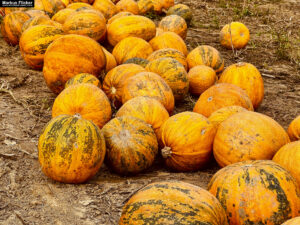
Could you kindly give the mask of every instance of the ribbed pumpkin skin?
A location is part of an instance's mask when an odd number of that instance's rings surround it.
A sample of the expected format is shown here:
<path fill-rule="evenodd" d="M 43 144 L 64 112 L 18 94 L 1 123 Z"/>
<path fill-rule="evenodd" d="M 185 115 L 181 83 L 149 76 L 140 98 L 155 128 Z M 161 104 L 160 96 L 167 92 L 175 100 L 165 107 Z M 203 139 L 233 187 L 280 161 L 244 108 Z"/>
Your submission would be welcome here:
<path fill-rule="evenodd" d="M 53 21 L 48 17 L 50 16 L 41 15 L 43 16 L 39 16 L 33 17 L 28 20 L 23 24 L 22 29 L 22 33 L 29 28 L 38 25 L 48 25 L 56 27 L 60 29 L 62 29 L 62 28 L 61 24 L 57 23 L 58 22 Z"/>
<path fill-rule="evenodd" d="M 150 11 L 154 10 L 154 5 L 152 0 L 140 0 L 136 3 L 138 4 L 139 12 L 141 14 L 145 14 Z"/>
<path fill-rule="evenodd" d="M 299 215 L 300 209 L 300 194 L 298 185 L 289 173 L 279 165 L 269 160 L 259 160 L 255 161 L 248 161 L 231 165 L 219 170 L 212 178 L 208 186 L 209 191 L 219 200 L 226 212 L 229 224 L 234 225 L 259 224 L 278 225 L 282 224 L 286 220 Z"/>
<path fill-rule="evenodd" d="M 140 14 L 139 13 L 139 8 L 137 2 L 136 2 L 133 0 L 120 0 L 116 5 L 117 8 L 119 12 L 123 12 L 122 11 L 126 12 L 130 12 L 136 15 Z"/>
<path fill-rule="evenodd" d="M 250 38 L 250 33 L 248 28 L 243 24 L 239 22 L 233 22 L 225 25 L 222 29 L 220 33 L 220 41 L 221 45 L 228 49 L 232 49 L 232 47 L 236 49 L 240 49 L 245 47 L 247 44 Z"/>
<path fill-rule="evenodd" d="M 162 155 L 165 160 L 166 165 L 173 170 L 185 172 L 190 171 L 194 171 L 199 169 L 205 165 L 209 160 L 211 156 L 214 136 L 216 131 L 214 127 L 208 120 L 208 119 L 201 115 L 193 112 L 182 112 L 171 117 L 162 125 L 161 130 L 161 139 L 164 147 L 162 150 Z"/>
<path fill-rule="evenodd" d="M 128 101 L 120 108 L 116 114 L 116 117 L 128 116 L 132 116 L 140 119 L 151 125 L 155 132 L 157 137 L 159 137 L 159 130 L 163 123 L 169 118 L 169 114 L 165 108 L 160 102 L 153 98 L 140 96 L 141 97 L 136 97 Z"/>
<path fill-rule="evenodd" d="M 108 122 L 111 118 L 111 108 L 110 103 L 107 97 L 101 89 L 96 86 L 92 84 L 84 83 L 80 83 L 82 84 L 72 85 L 62 91 L 56 98 L 53 105 L 52 112 L 52 116 L 53 118 L 59 115 L 65 114 L 69 115 L 73 115 L 77 113 L 81 115 L 85 119 L 93 121 L 96 125 L 102 128 L 106 122 Z"/>
<path fill-rule="evenodd" d="M 133 15 L 131 16 L 124 16 L 114 20 L 114 21 L 110 23 L 107 29 L 108 39 L 109 43 L 114 46 L 119 42 L 124 39 L 128 37 L 136 37 L 141 38 L 147 41 L 153 39 L 151 38 L 155 37 L 156 32 L 156 28 L 155 23 L 151 20 L 147 18 L 142 16 Z"/>
<path fill-rule="evenodd" d="M 200 95 L 206 90 L 210 87 L 215 84 L 216 78 L 216 74 L 214 70 L 210 67 L 204 65 L 200 65 L 192 68 L 188 73 L 188 79 L 190 84 L 189 89 L 190 93 L 196 95 Z"/>
<path fill-rule="evenodd" d="M 129 116 L 124 116 L 122 117 L 114 118 L 103 127 L 102 131 L 103 131 L 107 147 L 106 162 L 116 173 L 123 175 L 131 174 L 135 174 L 143 171 L 149 168 L 153 163 L 158 151 L 158 146 L 156 137 L 154 132 L 150 125 L 143 121 L 137 118 Z"/>
<path fill-rule="evenodd" d="M 26 10 L 26 12 L 30 17 L 43 16 L 41 15 L 48 16 L 45 11 L 32 9 L 33 10 Z"/>
<path fill-rule="evenodd" d="M 196 48 L 189 53 L 187 57 L 187 61 L 189 68 L 190 69 L 198 65 L 204 65 L 212 67 L 216 72 L 217 73 L 222 72 L 224 68 L 224 61 L 219 51 L 212 47 L 207 45 L 201 45 Z"/>
<path fill-rule="evenodd" d="M 95 0 L 93 6 L 94 8 L 98 10 L 103 14 L 106 19 L 107 20 L 113 16 L 118 13 L 118 10 L 114 3 L 113 3 L 109 0 Z"/>
<path fill-rule="evenodd" d="M 15 11 L 17 12 L 12 12 L 8 14 L 4 17 L 2 22 L 1 25 L 1 33 L 5 41 L 9 44 L 14 46 L 18 44 L 19 43 L 19 39 L 21 35 L 22 31 L 22 27 L 23 25 L 30 17 L 27 13 L 19 11 Z"/>
<path fill-rule="evenodd" d="M 64 87 L 65 82 L 75 75 L 79 73 L 90 73 L 96 76 L 100 74 L 101 70 L 105 68 L 106 64 L 106 59 L 102 49 L 101 45 L 91 38 L 80 35 L 70 34 L 69 35 L 65 35 L 55 40 L 47 49 L 44 58 L 44 64 L 43 71 L 44 77 L 48 87 L 55 93 L 58 93 L 65 88 Z"/>
<path fill-rule="evenodd" d="M 149 184 L 140 190 L 130 198 L 123 208 L 122 214 L 118 225 L 137 225 L 154 224 L 158 225 L 167 224 L 190 225 L 188 224 L 211 225 L 228 225 L 225 212 L 221 205 L 216 198 L 207 191 L 197 186 L 179 181 L 170 181 L 166 182 L 158 182 Z"/>
<path fill-rule="evenodd" d="M 182 100 L 187 95 L 189 88 L 189 83 L 185 69 L 182 64 L 181 64 L 176 60 L 172 58 L 160 58 L 150 62 L 146 67 L 147 71 L 155 73 L 161 76 L 166 82 L 170 87 L 172 90 L 175 100 Z"/>
<path fill-rule="evenodd" d="M 161 49 L 154 52 L 147 58 L 150 62 L 151 61 L 161 58 L 168 57 L 176 59 L 179 63 L 180 62 L 184 67 L 186 71 L 188 69 L 185 55 L 181 52 L 178 50 L 171 48 L 164 48 L 166 49 Z"/>
<path fill-rule="evenodd" d="M 289 136 L 291 140 L 291 141 L 295 141 L 300 140 L 300 115 L 294 119 L 290 124 L 287 131 Z"/>
<path fill-rule="evenodd" d="M 107 25 L 111 24 L 113 21 L 121 17 L 135 15 L 130 12 L 120 12 L 118 13 L 113 16 L 107 21 Z"/>
<path fill-rule="evenodd" d="M 103 90 L 115 106 L 120 104 L 122 102 L 123 88 L 128 78 L 129 78 L 141 72 L 147 71 L 144 68 L 138 65 L 134 64 L 124 64 L 116 67 L 109 71 L 106 75 L 103 82 Z"/>
<path fill-rule="evenodd" d="M 77 10 L 78 9 L 84 7 L 92 9 L 94 9 L 93 6 L 90 5 L 90 4 L 79 2 L 75 3 L 73 3 L 69 4 L 66 8 Z"/>
<path fill-rule="evenodd" d="M 47 11 L 45 12 L 51 17 L 56 13 L 61 10 L 65 8 L 67 6 L 60 0 L 35 0 L 35 4 L 34 9 L 39 10 Z"/>
<path fill-rule="evenodd" d="M 219 125 L 214 141 L 213 150 L 214 156 L 219 165 L 222 167 L 238 162 L 249 160 L 271 160 L 277 151 L 284 145 L 290 142 L 288 135 L 285 131 L 276 121 L 269 117 L 260 113 L 247 111 L 243 112 L 237 113 L 229 117 L 229 118 Z"/>
<path fill-rule="evenodd" d="M 60 116 L 53 118 L 45 127 L 39 139 L 38 147 L 39 153 L 39 161 L 43 171 L 47 176 L 57 181 L 68 183 L 80 183 L 84 182 L 96 174 L 103 162 L 106 150 L 104 137 L 100 129 L 95 124 L 90 121 L 83 119 L 78 116 L 60 115 Z"/>
<path fill-rule="evenodd" d="M 75 10 L 70 8 L 67 8 L 63 9 L 58 12 L 51 18 L 52 20 L 57 22 L 61 24 L 64 24 L 65 20 L 66 22 L 67 17 L 71 15 L 73 13 L 75 13 Z"/>
<path fill-rule="evenodd" d="M 249 110 L 253 111 L 253 107 L 250 99 L 245 91 L 233 84 L 221 83 L 222 84 L 217 84 L 211 87 L 202 93 L 195 105 L 193 111 L 201 114 L 208 117 L 214 112 L 219 109 L 223 107 L 237 105 L 245 108 Z"/>
<path fill-rule="evenodd" d="M 171 15 L 163 18 L 160 22 L 158 27 L 164 31 L 169 31 L 173 32 L 177 34 L 183 39 L 185 39 L 187 34 L 187 25 L 184 19 L 181 17 L 177 15 Z"/>
<path fill-rule="evenodd" d="M 125 61 L 123 64 L 127 64 L 131 63 L 139 65 L 145 68 L 149 62 L 147 59 L 140 58 L 136 57 L 132 57 L 134 58 L 131 58 Z"/>
<path fill-rule="evenodd" d="M 34 69 L 42 69 L 44 60 L 44 56 L 48 46 L 55 40 L 60 37 L 64 34 L 63 30 L 53 26 L 45 25 L 38 25 L 29 28 L 25 31 L 23 33 L 20 39 L 20 43 L 19 44 L 22 57 L 29 66 Z"/>
<path fill-rule="evenodd" d="M 181 16 L 184 20 L 185 18 L 186 23 L 189 25 L 191 21 L 193 16 L 192 11 L 187 5 L 183 4 L 177 4 L 169 8 L 166 14 L 169 16 L 170 15 L 176 15 Z"/>
<path fill-rule="evenodd" d="M 294 218 L 289 220 L 282 224 L 283 225 L 299 225 L 300 223 L 300 217 L 296 217 Z"/>
<path fill-rule="evenodd" d="M 188 51 L 186 45 L 183 40 L 180 36 L 173 32 L 165 32 L 158 36 L 157 36 L 154 38 L 149 42 L 152 47 L 154 51 L 167 48 L 172 48 L 177 50 L 181 52 L 186 56 L 188 53 Z"/>
<path fill-rule="evenodd" d="M 106 65 L 105 72 L 109 72 L 109 71 L 117 66 L 117 63 L 115 57 L 108 51 L 103 47 L 102 48 L 102 49 L 106 57 Z"/>
<path fill-rule="evenodd" d="M 290 172 L 295 179 L 296 179 L 299 186 L 300 188 L 300 141 L 296 141 L 287 144 L 280 148 L 273 158 L 273 161 L 277 163 Z"/>
<path fill-rule="evenodd" d="M 147 59 L 147 58 L 153 51 L 153 50 L 150 44 L 143 39 L 142 38 L 132 37 L 127 37 L 119 42 L 114 48 L 112 53 L 116 60 L 118 64 L 122 64 L 123 63 L 127 60 L 135 57 Z"/>
<path fill-rule="evenodd" d="M 100 88 L 101 88 L 101 83 L 94 75 L 87 73 L 81 73 L 71 78 L 66 82 L 65 87 L 66 88 L 72 85 L 80 84 L 83 83 L 87 83 L 92 84 Z"/>
<path fill-rule="evenodd" d="M 250 98 L 252 102 L 254 108 L 258 108 L 262 101 L 264 96 L 264 83 L 261 75 L 257 68 L 253 65 L 249 63 L 239 62 L 241 63 L 234 64 L 226 68 L 223 72 L 218 81 L 220 83 L 229 83 L 234 84 L 244 89 Z"/>
<path fill-rule="evenodd" d="M 158 75 L 154 73 L 150 72 L 141 72 L 132 77 L 128 78 L 123 88 L 122 102 L 123 104 L 134 97 L 143 96 L 153 97 L 154 98 L 164 105 L 164 106 L 169 113 L 172 113 L 174 108 L 174 97 L 171 89 L 167 83 Z"/>

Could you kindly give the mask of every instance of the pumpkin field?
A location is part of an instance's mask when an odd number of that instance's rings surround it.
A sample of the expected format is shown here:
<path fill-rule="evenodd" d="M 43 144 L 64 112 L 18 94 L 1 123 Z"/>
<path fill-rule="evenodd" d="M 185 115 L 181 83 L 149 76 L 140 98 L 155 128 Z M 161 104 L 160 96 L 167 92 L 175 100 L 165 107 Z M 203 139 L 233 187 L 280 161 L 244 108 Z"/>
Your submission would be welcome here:
<path fill-rule="evenodd" d="M 35 9 L 0 8 L 0 225 L 156 225 L 160 224 L 247 225 L 257 224 L 280 225 L 300 224 L 300 1 L 295 0 L 149 0 L 35 0 Z"/>

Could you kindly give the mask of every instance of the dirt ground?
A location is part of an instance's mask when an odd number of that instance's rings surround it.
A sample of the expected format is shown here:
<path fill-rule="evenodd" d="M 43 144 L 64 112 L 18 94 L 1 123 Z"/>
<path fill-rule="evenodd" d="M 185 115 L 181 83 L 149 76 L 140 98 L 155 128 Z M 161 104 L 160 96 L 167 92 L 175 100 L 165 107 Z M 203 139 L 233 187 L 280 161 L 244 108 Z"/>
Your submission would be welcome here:
<path fill-rule="evenodd" d="M 12 225 L 17 224 L 66 224 L 70 225 L 117 224 L 123 205 L 134 192 L 150 182 L 173 179 L 185 181 L 206 188 L 208 182 L 212 175 L 218 168 L 215 162 L 211 162 L 209 168 L 198 172 L 190 173 L 173 173 L 164 168 L 162 160 L 158 159 L 155 164 L 148 172 L 132 177 L 121 177 L 112 173 L 103 165 L 97 175 L 86 184 L 77 185 L 61 184 L 48 179 L 41 171 L 37 157 L 37 142 L 42 129 L 51 117 L 51 109 L 55 96 L 47 87 L 43 79 L 42 72 L 29 69 L 24 62 L 17 47 L 8 46 L 0 36 L 0 224 Z M 182 0 L 177 2 L 184 3 L 192 7 L 194 18 L 188 33 L 187 42 L 190 50 L 200 44 L 212 45 L 221 51 L 227 66 L 235 62 L 244 61 L 254 64 L 263 74 L 265 85 L 265 98 L 258 111 L 269 115 L 286 128 L 293 118 L 300 114 L 300 5 L 299 0 L 245 0 L 218 0 L 196 1 Z M 251 34 L 251 40 L 247 48 L 240 51 L 225 50 L 220 45 L 218 39 L 219 32 L 223 25 L 234 20 L 241 21 L 249 27 Z M 197 97 L 188 97 L 185 101 L 177 105 L 176 112 L 192 110 Z"/>

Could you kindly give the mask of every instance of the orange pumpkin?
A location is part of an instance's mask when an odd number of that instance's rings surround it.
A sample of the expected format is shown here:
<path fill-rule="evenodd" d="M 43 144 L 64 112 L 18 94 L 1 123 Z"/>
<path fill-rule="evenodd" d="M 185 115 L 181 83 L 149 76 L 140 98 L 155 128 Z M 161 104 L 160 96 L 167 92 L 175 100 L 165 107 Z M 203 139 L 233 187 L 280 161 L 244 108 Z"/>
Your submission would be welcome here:
<path fill-rule="evenodd" d="M 94 85 L 100 88 L 101 88 L 101 83 L 94 75 L 87 73 L 81 73 L 69 79 L 65 84 L 65 88 L 70 87 L 68 86 L 84 83 L 89 83 Z"/>
<path fill-rule="evenodd" d="M 191 21 L 193 16 L 192 11 L 187 5 L 183 4 L 177 4 L 169 8 L 166 14 L 169 15 L 176 15 L 181 16 L 184 20 L 185 18 L 186 23 L 189 25 Z"/>
<path fill-rule="evenodd" d="M 244 89 L 250 98 L 252 102 L 254 108 L 257 108 L 261 103 L 263 99 L 264 95 L 264 85 L 262 77 L 260 73 L 257 68 L 253 65 L 249 63 L 240 62 L 232 65 L 226 68 L 223 72 L 218 81 L 220 83 L 229 83 L 234 84 Z"/>
<path fill-rule="evenodd" d="M 63 5 L 68 6 L 70 2 L 69 0 L 60 0 L 65 4 Z"/>
<path fill-rule="evenodd" d="M 172 90 L 175 100 L 183 100 L 187 94 L 189 89 L 189 83 L 185 69 L 182 64 L 181 64 L 176 60 L 172 58 L 159 58 L 150 62 L 149 62 L 146 68 L 147 71 L 155 73 L 161 76 L 166 82 L 170 87 Z"/>
<path fill-rule="evenodd" d="M 290 124 L 288 128 L 288 132 L 287 130 L 289 136 L 291 140 L 291 141 L 295 141 L 300 140 L 300 115 L 294 119 Z"/>
<path fill-rule="evenodd" d="M 198 65 L 204 65 L 212 67 L 216 72 L 217 73 L 222 72 L 224 68 L 224 61 L 219 51 L 212 47 L 207 45 L 201 45 L 203 46 L 199 46 L 190 52 L 187 57 L 187 62 L 190 69 Z"/>
<path fill-rule="evenodd" d="M 66 8 L 64 9 L 63 9 L 58 12 L 51 18 L 52 20 L 57 22 L 61 24 L 65 24 L 64 23 L 68 17 L 69 16 L 73 13 L 75 13 L 75 10 L 71 8 Z"/>
<path fill-rule="evenodd" d="M 102 48 L 102 49 L 106 57 L 106 65 L 105 72 L 109 72 L 109 71 L 117 66 L 117 63 L 115 57 L 108 51 L 103 47 Z"/>
<path fill-rule="evenodd" d="M 12 12 L 21 11 L 27 11 L 28 9 L 29 8 L 19 7 L 4 7 L 3 9 L 4 11 L 4 15 L 7 15 Z"/>
<path fill-rule="evenodd" d="M 72 116 L 68 115 L 60 115 L 60 116 L 53 118 L 45 127 L 39 139 L 38 146 L 38 158 L 43 171 L 46 175 L 54 180 L 66 183 L 81 183 L 86 181 L 97 173 L 103 162 L 105 155 L 106 149 L 104 137 L 102 132 L 95 124 L 88 120 L 83 119 L 80 115 L 76 115 Z"/>
<path fill-rule="evenodd" d="M 51 17 L 56 13 L 61 10 L 65 8 L 67 6 L 60 0 L 35 0 L 35 2 L 34 9 L 38 10 L 42 10 L 44 11 Z"/>
<path fill-rule="evenodd" d="M 185 39 L 187 34 L 187 25 L 184 19 L 181 17 L 177 15 L 169 15 L 171 16 L 167 16 L 162 19 L 159 24 L 159 28 L 163 30 L 164 31 L 169 31 L 173 32 L 177 34 L 183 39 Z"/>
<path fill-rule="evenodd" d="M 107 21 L 107 25 L 111 24 L 113 21 L 121 17 L 134 15 L 130 12 L 120 12 L 118 13 L 113 16 Z"/>
<path fill-rule="evenodd" d="M 226 167 L 218 171 L 213 177 L 208 185 L 208 189 L 219 201 L 225 210 L 227 215 L 228 221 L 230 225 L 262 224 L 275 225 L 279 225 L 291 218 L 299 215 L 300 209 L 300 192 L 297 184 L 291 175 L 287 171 L 277 164 L 269 160 L 258 160 L 256 161 L 248 161 L 234 164 Z"/>
<path fill-rule="evenodd" d="M 47 16 L 41 15 L 43 16 L 39 16 L 33 17 L 28 20 L 23 24 L 22 29 L 22 33 L 29 28 L 38 25 L 48 25 L 56 27 L 58 29 L 62 30 L 62 25 L 50 19 L 49 16 Z"/>
<path fill-rule="evenodd" d="M 132 57 L 134 58 L 131 58 L 125 61 L 123 64 L 127 64 L 131 63 L 139 65 L 145 68 L 149 62 L 147 59 L 140 58 L 136 57 Z"/>
<path fill-rule="evenodd" d="M 250 34 L 249 30 L 243 23 L 237 22 L 231 22 L 230 24 L 226 24 L 222 29 L 220 33 L 220 41 L 221 45 L 228 49 L 239 49 L 244 48 L 247 44 L 250 38 Z"/>
<path fill-rule="evenodd" d="M 89 4 L 80 2 L 76 2 L 78 3 L 73 3 L 69 4 L 66 8 L 77 10 L 77 9 L 85 7 L 86 8 L 94 9 L 94 7 Z"/>
<path fill-rule="evenodd" d="M 48 16 L 45 11 L 32 9 L 33 10 L 26 10 L 26 12 L 30 17 L 43 16 L 41 15 L 45 16 Z"/>
<path fill-rule="evenodd" d="M 213 151 L 215 159 L 221 167 L 223 167 L 233 163 L 249 160 L 257 160 L 272 159 L 276 152 L 284 145 L 290 141 L 288 136 L 284 129 L 273 119 L 265 115 L 255 112 L 248 111 L 237 113 L 231 116 L 219 125 L 214 141 Z"/>
<path fill-rule="evenodd" d="M 200 65 L 192 68 L 189 72 L 187 76 L 190 84 L 189 89 L 190 93 L 195 95 L 199 95 L 209 88 L 215 83 L 216 79 L 216 74 L 214 70 L 210 67 L 204 65 Z"/>
<path fill-rule="evenodd" d="M 214 140 L 215 130 L 214 126 L 209 122 L 207 118 L 199 114 L 191 112 L 182 112 L 171 117 L 162 125 L 161 130 L 161 139 L 164 147 L 162 150 L 162 155 L 165 160 L 166 165 L 173 170 L 180 171 L 194 171 L 199 169 L 205 165 L 209 160 L 211 156 L 213 140 Z"/>
<path fill-rule="evenodd" d="M 154 38 L 149 42 L 152 47 L 154 51 L 167 48 L 172 48 L 177 50 L 181 52 L 186 56 L 188 53 L 188 51 L 186 45 L 183 40 L 180 36 L 173 32 L 165 32 L 158 36 L 157 36 Z"/>
<path fill-rule="evenodd" d="M 136 15 L 140 14 L 139 13 L 139 8 L 137 2 L 136 2 L 133 0 L 120 0 L 116 5 L 117 8 L 119 12 L 123 12 L 122 11 L 126 12 L 130 12 Z"/>
<path fill-rule="evenodd" d="M 154 98 L 161 102 L 169 113 L 172 113 L 174 106 L 174 97 L 171 89 L 167 83 L 158 75 L 154 73 L 150 72 L 141 72 L 127 79 L 125 86 L 123 88 L 122 102 L 123 104 L 134 97 L 143 96 L 153 97 Z"/>
<path fill-rule="evenodd" d="M 154 10 L 154 7 L 153 0 L 140 0 L 136 3 L 138 4 L 139 12 L 141 14 L 145 14 L 149 12 Z"/>
<path fill-rule="evenodd" d="M 107 148 L 106 158 L 106 162 L 116 173 L 124 175 L 130 174 L 134 174 L 142 172 L 150 167 L 153 163 L 158 151 L 158 146 L 156 137 L 154 132 L 150 125 L 143 121 L 137 118 L 130 116 L 121 116 L 123 117 L 114 118 L 104 126 L 102 130 L 104 134 L 105 139 Z"/>
<path fill-rule="evenodd" d="M 93 121 L 95 124 L 101 128 L 111 119 L 111 108 L 110 103 L 107 97 L 102 90 L 93 84 L 87 83 L 80 83 L 82 84 L 72 85 L 63 90 L 56 98 L 53 105 L 52 112 L 52 118 L 63 114 L 72 115 L 79 114 L 85 119 Z"/>
<path fill-rule="evenodd" d="M 300 224 L 300 216 L 298 217 L 296 217 L 284 222 L 282 225 L 296 225 Z"/>
<path fill-rule="evenodd" d="M 103 14 L 106 19 L 107 20 L 113 16 L 118 13 L 118 10 L 114 3 L 113 3 L 109 0 L 95 0 L 93 6 L 96 10 L 98 10 Z"/>
<path fill-rule="evenodd" d="M 117 64 L 121 64 L 125 62 L 127 60 L 135 57 L 147 59 L 147 58 L 153 51 L 153 50 L 150 44 L 143 39 L 142 38 L 132 37 L 127 37 L 119 42 L 114 48 L 112 53 L 115 58 L 117 62 Z"/>
<path fill-rule="evenodd" d="M 78 3 L 76 2 L 81 3 L 93 4 L 94 2 L 94 0 L 70 0 L 70 3 Z"/>

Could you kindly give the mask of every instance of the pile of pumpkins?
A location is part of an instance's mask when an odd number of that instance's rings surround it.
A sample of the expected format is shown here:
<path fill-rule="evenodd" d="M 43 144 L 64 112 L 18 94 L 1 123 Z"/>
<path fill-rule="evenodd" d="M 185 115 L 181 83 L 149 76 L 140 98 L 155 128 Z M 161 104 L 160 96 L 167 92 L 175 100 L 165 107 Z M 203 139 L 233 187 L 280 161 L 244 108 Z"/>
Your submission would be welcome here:
<path fill-rule="evenodd" d="M 222 169 L 215 174 L 208 185 L 208 191 L 196 186 L 179 181 L 159 182 L 148 185 L 133 195 L 123 208 L 119 224 L 212 224 L 216 225 L 237 224 L 299 224 L 299 218 L 286 221 L 300 215 L 300 115 L 291 123 L 287 132 L 272 118 L 254 111 L 262 102 L 264 95 L 264 84 L 259 70 L 250 63 L 242 62 L 231 65 L 224 70 L 224 60 L 218 50 L 208 45 L 199 46 L 189 52 L 184 41 L 192 18 L 192 11 L 188 6 L 181 4 L 175 5 L 173 0 L 122 0 L 118 1 L 104 0 L 36 0 L 34 9 L 17 8 L 7 8 L 0 10 L 4 17 L 1 26 L 1 34 L 9 45 L 19 45 L 22 56 L 30 68 L 42 70 L 47 86 L 57 95 L 52 108 L 52 119 L 43 130 L 38 143 L 39 159 L 43 172 L 54 180 L 67 183 L 84 183 L 96 174 L 104 161 L 111 170 L 121 175 L 133 175 L 149 169 L 159 154 L 163 157 L 166 166 L 172 171 L 185 172 L 197 171 L 207 166 L 213 156 Z M 223 27 L 220 33 L 220 44 L 227 49 L 240 49 L 246 46 L 250 37 L 248 28 L 240 22 L 233 22 Z M 189 93 L 199 97 L 192 112 L 187 111 L 173 115 L 174 105 L 182 103 Z M 144 15 L 154 12 L 166 16 L 156 23 Z M 113 109 L 117 111 L 112 119 Z"/>

